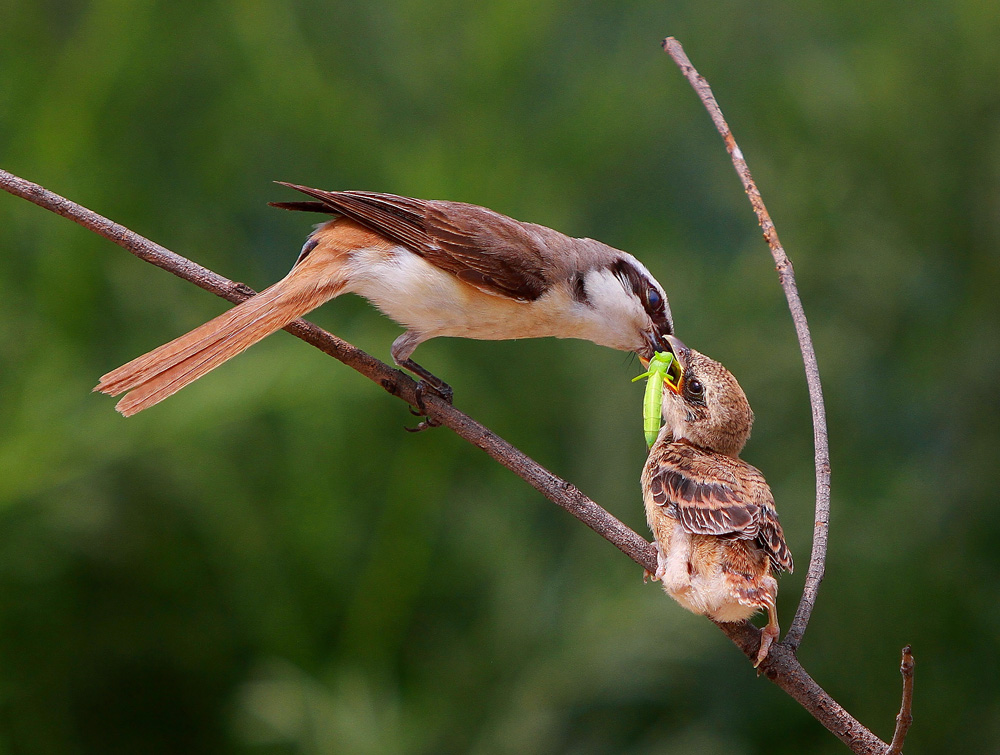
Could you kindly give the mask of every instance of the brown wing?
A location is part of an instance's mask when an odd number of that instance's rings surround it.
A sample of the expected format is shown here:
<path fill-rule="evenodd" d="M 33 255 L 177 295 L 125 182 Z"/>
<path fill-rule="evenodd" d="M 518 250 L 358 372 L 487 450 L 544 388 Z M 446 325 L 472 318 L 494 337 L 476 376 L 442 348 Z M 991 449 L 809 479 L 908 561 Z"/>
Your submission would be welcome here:
<path fill-rule="evenodd" d="M 764 548 L 776 569 L 792 572 L 794 568 L 793 558 L 785 541 L 772 494 L 762 473 L 751 465 L 739 462 L 745 466 L 747 474 L 745 478 L 748 494 L 759 507 L 759 530 L 757 538 L 758 543 Z"/>
<path fill-rule="evenodd" d="M 550 284 L 543 271 L 543 251 L 539 242 L 517 221 L 482 207 L 457 202 L 427 201 L 387 194 L 354 191 L 330 192 L 292 184 L 277 182 L 315 198 L 320 203 L 306 202 L 273 203 L 288 209 L 331 212 L 345 215 L 373 231 L 407 247 L 431 263 L 485 292 L 527 301 L 535 300 L 547 290 Z"/>
<path fill-rule="evenodd" d="M 739 481 L 728 465 L 718 463 L 716 455 L 706 453 L 688 444 L 676 443 L 670 445 L 659 461 L 658 466 L 650 480 L 650 493 L 655 504 L 665 507 L 666 513 L 679 521 L 690 533 L 720 536 L 734 536 L 744 539 L 751 539 L 757 536 L 759 507 L 742 496 Z"/>
<path fill-rule="evenodd" d="M 684 443 L 675 443 L 660 457 L 657 469 L 650 478 L 650 494 L 654 503 L 664 507 L 665 514 L 678 520 L 689 533 L 756 541 L 767 553 L 776 568 L 792 570 L 791 557 L 784 540 L 769 488 L 758 470 L 740 460 L 716 454 L 710 454 Z"/>

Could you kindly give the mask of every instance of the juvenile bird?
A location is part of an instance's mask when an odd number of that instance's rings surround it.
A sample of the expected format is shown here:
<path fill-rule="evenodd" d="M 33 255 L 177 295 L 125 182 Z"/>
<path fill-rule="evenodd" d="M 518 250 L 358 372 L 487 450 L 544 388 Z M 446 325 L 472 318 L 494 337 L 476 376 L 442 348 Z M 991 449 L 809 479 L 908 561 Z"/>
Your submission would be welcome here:
<path fill-rule="evenodd" d="M 738 457 L 750 434 L 754 415 L 741 387 L 731 373 L 719 363 L 685 346 L 677 337 L 667 336 L 675 366 L 664 381 L 663 426 L 641 474 L 646 515 L 658 552 L 658 565 L 653 578 L 659 579 L 665 591 L 686 609 L 719 622 L 739 622 L 764 609 L 768 615 L 754 667 L 764 660 L 779 631 L 776 611 L 777 583 L 771 571 L 793 570 L 793 560 L 786 544 L 770 490 L 761 472 Z"/>
<path fill-rule="evenodd" d="M 417 345 L 439 335 L 491 340 L 540 337 L 581 338 L 648 358 L 663 347 L 662 336 L 674 331 L 665 291 L 634 256 L 590 239 L 569 237 L 540 225 L 520 222 L 485 208 L 458 202 L 421 200 L 386 194 L 355 191 L 330 192 L 284 183 L 312 197 L 311 201 L 272 203 L 279 207 L 334 215 L 311 234 L 287 277 L 205 324 L 103 376 L 95 390 L 114 395 L 128 392 L 115 407 L 126 417 L 158 403 L 263 338 L 344 292 L 359 294 L 407 329 L 391 346 L 393 361 L 421 377 L 421 384 L 450 400 L 451 388 L 409 358 Z"/>

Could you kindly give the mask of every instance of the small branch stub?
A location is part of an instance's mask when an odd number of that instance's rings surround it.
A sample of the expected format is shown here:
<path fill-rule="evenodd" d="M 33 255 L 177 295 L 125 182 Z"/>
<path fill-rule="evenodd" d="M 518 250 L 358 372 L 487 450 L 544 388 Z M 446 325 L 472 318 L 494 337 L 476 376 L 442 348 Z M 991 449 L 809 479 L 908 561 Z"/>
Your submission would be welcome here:
<path fill-rule="evenodd" d="M 897 714 L 895 732 L 886 755 L 901 755 L 906 737 L 912 722 L 912 706 L 914 671 L 915 663 L 911 646 L 907 645 L 902 650 L 902 657 L 900 669 L 903 680 L 902 700 L 899 714 Z"/>

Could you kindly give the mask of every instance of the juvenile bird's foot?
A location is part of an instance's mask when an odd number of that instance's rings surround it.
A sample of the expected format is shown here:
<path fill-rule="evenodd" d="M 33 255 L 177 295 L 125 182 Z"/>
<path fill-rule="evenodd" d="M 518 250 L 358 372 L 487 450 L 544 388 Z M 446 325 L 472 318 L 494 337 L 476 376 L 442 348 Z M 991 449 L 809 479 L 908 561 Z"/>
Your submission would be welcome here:
<path fill-rule="evenodd" d="M 434 394 L 449 404 L 452 404 L 454 392 L 451 386 L 418 364 L 409 359 L 397 361 L 398 365 L 420 377 L 415 390 L 415 399 L 417 406 L 416 410 L 411 408 L 410 412 L 416 416 L 426 417 L 427 411 L 423 401 L 425 394 Z M 426 418 L 415 427 L 405 429 L 410 432 L 419 432 L 433 427 L 440 426 L 438 422 L 430 418 Z"/>
<path fill-rule="evenodd" d="M 779 632 L 779 628 L 775 609 L 772 607 L 768 608 L 769 620 L 766 626 L 761 629 L 761 642 L 757 657 L 754 663 L 754 668 L 758 668 L 767 656 L 770 648 L 774 641 L 778 638 Z"/>
<path fill-rule="evenodd" d="M 757 669 L 767 656 L 770 648 L 773 643 L 777 638 L 778 633 L 776 629 L 771 630 L 769 626 L 765 626 L 762 630 L 761 638 L 761 642 L 757 657 L 753 665 Z"/>
<path fill-rule="evenodd" d="M 645 582 L 649 579 L 660 582 L 666 573 L 666 557 L 659 542 L 654 539 L 654 544 L 657 554 L 657 569 L 652 573 L 644 569 L 643 580 Z"/>

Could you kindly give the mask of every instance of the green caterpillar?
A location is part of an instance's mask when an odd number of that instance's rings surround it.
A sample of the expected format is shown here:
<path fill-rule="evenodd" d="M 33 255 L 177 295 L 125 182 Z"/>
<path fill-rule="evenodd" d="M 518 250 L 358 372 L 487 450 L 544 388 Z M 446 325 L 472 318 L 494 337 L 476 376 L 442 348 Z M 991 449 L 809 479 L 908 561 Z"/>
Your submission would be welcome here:
<path fill-rule="evenodd" d="M 674 354 L 667 352 L 656 352 L 649 362 L 647 372 L 635 377 L 631 382 L 636 382 L 644 378 L 648 378 L 643 401 L 643 426 L 647 447 L 652 447 L 659 433 L 662 420 L 661 416 L 663 392 L 663 385 L 674 359 Z"/>

